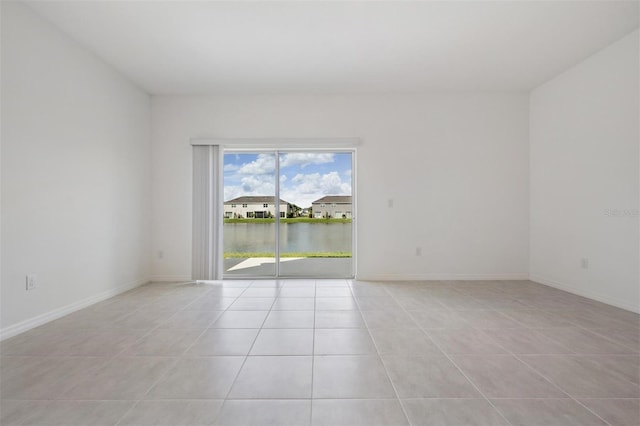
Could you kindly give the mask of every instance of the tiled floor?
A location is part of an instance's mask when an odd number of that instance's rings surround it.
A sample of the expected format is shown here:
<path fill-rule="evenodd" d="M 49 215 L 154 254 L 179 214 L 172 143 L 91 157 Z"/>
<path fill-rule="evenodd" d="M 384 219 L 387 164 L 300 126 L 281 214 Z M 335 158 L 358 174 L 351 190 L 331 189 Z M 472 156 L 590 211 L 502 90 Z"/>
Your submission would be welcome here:
<path fill-rule="evenodd" d="M 374 283 L 339 280 L 228 281 L 223 284 L 150 284 L 2 342 L 0 370 L 1 425 L 406 425 L 638 425 L 640 421 L 640 316 L 527 281 Z"/>

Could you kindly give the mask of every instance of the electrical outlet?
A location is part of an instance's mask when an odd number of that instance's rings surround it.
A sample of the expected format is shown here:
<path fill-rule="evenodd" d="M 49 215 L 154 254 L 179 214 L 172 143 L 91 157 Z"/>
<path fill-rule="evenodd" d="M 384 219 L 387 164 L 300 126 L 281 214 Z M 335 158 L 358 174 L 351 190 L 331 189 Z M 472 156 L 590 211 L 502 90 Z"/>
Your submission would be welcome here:
<path fill-rule="evenodd" d="M 420 247 L 416 247 L 415 251 L 415 255 L 417 256 L 421 256 L 422 252 L 422 248 Z"/>
<path fill-rule="evenodd" d="M 28 291 L 36 289 L 36 277 L 37 279 L 36 275 L 31 274 L 26 276 L 26 290 Z"/>
<path fill-rule="evenodd" d="M 581 258 L 581 265 L 582 269 L 588 269 L 589 267 L 589 259 L 587 258 Z"/>
<path fill-rule="evenodd" d="M 158 259 L 162 259 L 164 258 L 164 254 L 163 250 L 159 250 L 157 253 L 157 257 Z"/>
<path fill-rule="evenodd" d="M 388 199 L 388 208 L 393 208 L 394 206 L 394 200 L 392 199 Z"/>

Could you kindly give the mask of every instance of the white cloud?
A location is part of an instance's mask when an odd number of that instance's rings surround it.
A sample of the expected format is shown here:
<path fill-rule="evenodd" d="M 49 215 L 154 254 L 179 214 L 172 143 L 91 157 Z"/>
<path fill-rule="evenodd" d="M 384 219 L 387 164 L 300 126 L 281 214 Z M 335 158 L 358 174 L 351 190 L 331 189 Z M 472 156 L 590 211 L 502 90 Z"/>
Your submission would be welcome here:
<path fill-rule="evenodd" d="M 302 207 L 310 207 L 312 202 L 326 195 L 351 195 L 351 183 L 347 181 L 343 181 L 338 172 L 335 171 L 322 175 L 318 173 L 306 174 L 297 174 L 288 185 L 281 187 L 281 198 Z"/>
<path fill-rule="evenodd" d="M 272 175 L 253 175 L 251 176 L 245 176 L 241 178 L 239 185 L 225 185 L 224 190 L 224 200 L 226 201 L 241 196 L 266 196 L 275 194 L 275 183 Z"/>
<path fill-rule="evenodd" d="M 230 172 L 238 170 L 240 167 L 240 166 L 233 164 L 228 164 L 224 165 L 224 172 Z"/>
<path fill-rule="evenodd" d="M 253 161 L 242 165 L 238 170 L 238 174 L 247 175 L 262 175 L 271 174 L 275 172 L 275 156 L 271 154 L 259 154 L 257 158 Z"/>
<path fill-rule="evenodd" d="M 300 165 L 301 168 L 304 168 L 309 165 L 314 164 L 321 164 L 330 163 L 334 161 L 334 153 L 287 153 L 281 156 L 280 167 L 283 168 L 291 166 Z"/>

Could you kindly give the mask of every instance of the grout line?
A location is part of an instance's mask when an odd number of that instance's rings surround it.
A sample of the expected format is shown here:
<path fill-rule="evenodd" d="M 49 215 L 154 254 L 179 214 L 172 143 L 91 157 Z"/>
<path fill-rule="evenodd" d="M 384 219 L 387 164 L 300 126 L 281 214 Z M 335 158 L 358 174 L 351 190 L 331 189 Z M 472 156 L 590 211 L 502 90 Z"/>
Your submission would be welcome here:
<path fill-rule="evenodd" d="M 476 390 L 487 402 L 506 422 L 508 424 L 514 426 L 493 403 L 489 399 L 479 388 L 462 370 L 454 361 L 440 346 L 435 340 L 431 339 L 431 336 L 416 322 L 421 331 L 428 336 L 434 344 L 442 353 L 455 367 Z M 402 305 L 398 304 L 404 313 L 407 315 L 415 322 L 411 316 L 404 308 Z M 390 293 L 390 297 L 397 303 L 394 295 Z M 402 404 L 404 409 L 404 405 Z"/>
<path fill-rule="evenodd" d="M 141 400 L 134 400 L 134 402 L 132 406 L 127 410 L 126 410 L 116 423 L 115 422 L 114 426 L 119 426 L 124 419 L 125 419 L 127 415 L 131 412 L 140 404 Z"/>
<path fill-rule="evenodd" d="M 553 385 L 564 393 L 568 395 L 570 399 L 586 409 L 587 410 L 605 423 L 610 426 L 612 425 L 596 413 L 583 404 L 575 397 L 567 392 L 541 372 L 537 370 L 532 366 L 523 360 L 517 355 L 510 352 L 513 356 L 525 365 L 530 369 L 545 379 L 545 380 Z"/>
<path fill-rule="evenodd" d="M 386 376 L 395 394 L 396 399 L 408 424 L 412 424 L 407 413 L 404 405 L 400 397 L 396 386 L 391 378 L 387 367 L 383 360 L 381 355 L 380 350 L 374 339 L 368 324 L 367 324 L 366 320 L 362 314 L 359 303 L 354 295 L 354 300 L 358 309 L 357 311 L 361 316 L 365 325 L 365 329 L 367 332 L 376 350 L 377 357 L 379 361 L 382 365 Z M 390 293 L 388 297 L 393 299 L 397 303 L 393 297 Z"/>
<path fill-rule="evenodd" d="M 316 314 L 317 286 L 317 280 L 314 280 L 314 286 L 313 309 L 313 325 L 312 346 L 311 357 L 312 361 L 311 370 L 311 385 L 310 408 L 310 414 L 309 425 L 312 425 L 313 421 L 313 417 L 314 383 L 314 379 L 315 357 L 315 346 L 316 324 Z"/>
<path fill-rule="evenodd" d="M 493 342 L 495 344 L 499 346 L 516 359 L 527 367 L 531 371 L 543 378 L 543 379 L 566 395 L 572 400 L 578 404 L 586 409 L 598 418 L 608 425 L 611 426 L 610 423 L 605 420 L 587 407 L 567 392 L 554 382 L 548 378 L 543 374 L 520 358 L 517 354 L 505 347 L 495 340 L 491 339 L 491 336 L 487 335 Z M 546 338 L 552 342 L 556 342 L 554 339 Z M 537 398 L 540 399 L 555 399 L 553 398 Z M 572 352 L 574 352 L 570 348 L 565 348 Z M 559 346 L 564 347 L 564 344 Z M 525 399 L 531 399 L 529 398 L 522 398 Z"/>
<path fill-rule="evenodd" d="M 131 345 L 124 349 L 114 356 L 114 359 L 120 355 L 128 349 L 132 347 L 155 331 L 159 329 L 159 327 L 179 312 L 185 311 L 185 308 L 206 295 L 210 291 L 208 291 L 196 298 L 191 302 L 186 305 L 180 310 L 176 312 L 172 315 L 166 321 L 162 322 L 151 329 L 145 334 L 138 339 Z M 166 369 L 164 373 L 159 376 L 158 380 L 154 381 L 154 382 L 141 396 L 146 396 L 150 390 L 166 376 L 172 368 L 176 365 L 178 361 L 176 359 L 173 364 Z M 123 414 L 114 426 L 118 426 L 127 415 L 138 406 L 142 399 L 133 400 L 134 404 Z M 133 314 L 135 312 L 140 312 L 140 308 L 131 313 Z M 174 357 L 165 357 L 168 358 L 176 358 Z M 171 294 L 171 291 L 168 293 Z"/>
<path fill-rule="evenodd" d="M 217 321 L 222 314 L 221 314 L 213 320 L 208 325 L 193 342 L 189 347 L 182 352 L 182 354 L 175 357 L 162 357 L 165 358 L 174 358 L 174 363 L 165 370 L 158 378 L 141 396 L 143 397 L 147 395 L 157 384 L 161 382 L 180 361 L 181 357 L 192 348 L 199 339 L 208 331 L 210 326 Z M 135 342 L 134 345 L 141 340 L 160 328 L 165 323 L 179 312 L 183 312 L 187 311 L 187 307 L 191 306 L 191 305 L 204 297 L 213 290 L 213 288 L 197 297 L 191 302 L 186 305 L 180 310 L 173 315 L 166 321 L 159 324 Z M 116 426 L 124 419 L 126 415 L 136 407 L 141 401 L 139 398 L 135 403 L 119 420 Z M 226 309 L 222 311 L 222 313 L 226 312 L 229 308 L 240 296 L 236 296 Z M 125 349 L 118 354 L 120 354 L 126 350 Z M 240 294 L 244 293 L 245 289 Z M 217 309 L 216 312 L 220 312 Z"/>
<path fill-rule="evenodd" d="M 228 400 L 234 400 L 229 398 L 232 390 L 246 363 L 255 344 L 263 329 L 265 323 L 271 313 L 276 300 L 277 300 L 277 295 L 273 301 L 269 310 L 268 310 L 262 323 L 258 329 L 258 332 L 251 345 L 247 352 L 247 354 L 241 364 L 230 386 L 228 391 L 223 399 L 223 403 L 220 408 L 218 414 L 212 424 L 216 424 L 222 415 L 223 411 Z M 253 280 L 247 288 L 247 289 L 251 288 L 254 281 Z M 282 289 L 279 287 L 275 287 L 278 288 L 278 295 Z M 251 312 L 249 311 L 239 311 L 242 312 Z"/>
<path fill-rule="evenodd" d="M 159 329 L 178 313 L 187 311 L 187 307 L 208 296 L 213 288 L 199 295 L 195 295 L 194 299 L 175 312 L 149 310 L 145 312 L 145 307 L 150 305 L 164 298 L 180 294 L 178 286 L 190 283 L 172 283 L 169 285 L 163 286 L 157 294 L 154 291 L 142 296 L 150 298 L 139 306 L 136 298 L 132 304 L 132 309 L 125 315 L 118 319 L 118 322 L 123 321 L 137 313 L 143 313 L 147 312 L 151 316 L 155 313 L 163 314 L 168 313 L 167 317 L 156 325 L 148 329 L 147 332 L 142 334 L 131 343 L 126 345 L 125 348 L 111 355 L 105 357 L 89 355 L 67 355 L 53 356 L 49 358 L 99 358 L 105 361 L 98 366 L 88 368 L 82 372 L 84 374 L 93 372 L 102 368 L 110 363 L 115 359 L 122 356 L 126 351 Z M 211 326 L 219 319 L 221 315 L 228 311 L 233 304 L 251 287 L 255 281 L 250 281 L 246 287 L 232 287 L 243 290 L 236 296 L 227 298 L 233 300 L 223 312 L 214 319 L 206 326 L 204 331 L 178 356 L 153 355 L 146 356 L 150 358 L 162 358 L 174 361 L 159 377 L 143 395 L 146 395 L 161 381 L 168 375 L 180 360 L 197 342 L 207 330 L 211 330 Z M 517 354 L 505 348 L 488 335 L 486 335 L 489 341 L 490 341 L 506 350 L 506 353 L 524 364 L 530 370 L 541 377 L 555 387 L 568 396 L 569 399 L 574 401 L 607 424 L 609 424 L 597 414 L 579 401 L 578 397 L 574 397 L 567 392 L 529 364 L 519 357 L 527 355 L 523 354 Z M 283 287 L 276 286 L 277 293 L 260 327 L 256 336 L 225 397 L 215 420 L 219 420 L 226 400 L 248 399 L 246 398 L 229 398 L 232 389 L 249 356 L 249 355 L 269 316 L 273 311 L 275 303 L 278 299 Z M 418 324 L 419 328 L 434 344 L 444 355 L 476 389 L 485 400 L 506 420 L 503 414 L 493 404 L 479 389 L 472 380 L 467 377 L 449 355 L 445 353 L 442 349 L 430 336 L 428 331 Z M 314 301 L 312 353 L 311 390 L 311 419 L 312 421 L 313 399 L 313 372 L 315 356 L 315 340 L 316 322 L 317 286 L 314 281 Z M 570 357 L 601 356 L 613 357 L 618 356 L 623 357 L 637 357 L 639 353 L 621 354 L 612 355 L 610 354 L 592 354 L 576 353 L 567 347 L 571 354 L 531 354 L 541 356 L 566 356 Z M 116 328 L 98 329 L 94 328 L 80 329 L 69 329 L 61 328 L 60 331 L 66 333 L 74 334 L 85 331 L 90 332 L 114 331 L 123 333 L 137 329 L 125 328 Z M 573 328 L 583 330 L 595 336 L 603 337 L 612 343 L 629 349 L 635 352 L 635 349 L 607 338 L 607 336 L 602 336 L 597 332 L 565 319 L 572 326 L 564 328 Z M 384 362 L 382 362 L 386 375 L 396 394 L 396 399 L 400 404 L 407 421 L 408 419 L 407 414 L 394 384 L 390 377 L 389 372 Z M 126 416 L 140 404 L 143 398 L 128 400 L 134 404 L 123 414 L 116 424 L 120 424 Z M 388 296 L 380 296 L 387 297 L 398 303 L 403 313 L 413 318 L 405 308 L 397 302 L 396 297 L 392 292 L 388 291 L 389 286 L 382 286 Z M 382 356 L 369 327 L 365 321 L 365 327 L 376 349 L 379 361 L 382 361 Z M 356 311 L 362 318 L 362 312 L 355 296 L 353 293 L 352 283 L 347 282 L 347 287 L 350 291 L 357 307 Z M 467 293 L 464 288 L 454 288 L 455 293 L 463 295 L 473 300 L 478 299 L 473 294 Z M 499 313 L 519 323 L 517 319 L 511 317 L 496 308 L 487 307 L 485 310 Z M 145 287 L 148 289 L 152 287 L 140 286 L 128 294 L 134 295 L 138 293 L 145 293 Z M 592 398 L 586 397 L 585 399 L 591 399 L 614 400 L 621 399 L 637 401 L 639 398 Z M 520 310 L 534 310 L 538 312 L 556 312 L 548 309 L 532 308 L 528 307 Z M 560 399 L 547 397 L 535 398 L 506 398 L 491 398 L 496 400 L 501 399 Z M 14 357 L 26 357 L 36 358 L 49 356 L 43 355 L 16 355 Z M 412 398 L 404 399 L 476 399 L 478 398 Z M 259 400 L 268 400 L 281 399 L 283 398 L 249 398 Z M 553 339 L 543 336 L 547 340 L 554 343 L 558 343 L 562 347 L 564 346 Z M 528 331 L 534 331 L 538 328 L 529 327 L 525 324 L 523 324 Z M 639 386 L 626 377 L 622 377 L 626 381 L 636 386 Z M 450 311 L 457 311 L 443 304 L 444 309 Z M 369 399 L 381 399 L 391 400 L 391 398 L 374 398 L 368 398 Z M 209 358 L 212 356 L 201 356 L 193 358 Z M 310 400 L 307 398 L 291 398 L 299 400 Z M 425 291 L 425 297 L 432 297 L 429 293 Z M 342 399 L 353 399 L 358 400 L 364 398 L 339 398 Z M 146 357 L 143 355 L 137 356 L 133 355 L 129 357 Z M 334 398 L 314 398 L 317 399 L 336 399 Z M 180 399 L 163 399 L 166 400 L 182 400 Z M 402 293 L 397 296 L 405 297 Z M 280 355 L 265 355 L 268 356 L 282 356 Z M 258 288 L 271 288 L 269 287 L 255 287 Z M 465 354 L 472 357 L 474 354 Z M 91 306 L 84 309 L 90 310 Z M 553 327 L 541 327 L 544 328 L 555 328 Z M 477 356 L 483 356 L 480 354 L 475 354 Z M 117 309 L 112 312 L 119 312 Z M 221 294 L 221 298 L 226 297 Z M 468 309 L 462 309 L 464 312 Z M 244 312 L 242 311 L 233 311 L 236 312 Z M 105 308 L 110 305 L 108 303 Z"/>

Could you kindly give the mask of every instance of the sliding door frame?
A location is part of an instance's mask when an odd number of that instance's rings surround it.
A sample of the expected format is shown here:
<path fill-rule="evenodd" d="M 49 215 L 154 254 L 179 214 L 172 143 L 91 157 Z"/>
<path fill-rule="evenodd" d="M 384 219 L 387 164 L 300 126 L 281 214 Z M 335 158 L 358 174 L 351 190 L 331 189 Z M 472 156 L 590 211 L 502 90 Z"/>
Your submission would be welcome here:
<path fill-rule="evenodd" d="M 338 153 L 345 152 L 351 153 L 351 187 L 352 207 L 351 230 L 351 276 L 345 277 L 326 277 L 330 278 L 355 278 L 357 269 L 357 222 L 358 218 L 357 197 L 357 148 L 362 142 L 357 138 L 336 138 L 324 139 L 292 138 L 290 139 L 191 139 L 191 145 L 219 145 L 220 153 L 217 166 L 221 172 L 224 167 L 224 155 L 228 153 L 274 153 L 276 162 L 275 173 L 275 209 L 276 213 L 275 264 L 275 276 L 251 276 L 252 279 L 305 278 L 322 278 L 317 276 L 280 276 L 280 154 L 291 152 L 334 152 Z M 213 260 L 219 264 L 223 264 L 224 260 L 223 240 L 224 236 L 224 214 L 220 213 L 217 222 L 213 224 L 221 237 L 216 242 L 218 249 L 218 259 Z M 221 178 L 216 186 L 219 196 L 215 198 L 218 205 L 213 207 L 223 211 L 224 178 Z M 224 268 L 220 268 L 223 279 L 247 279 L 247 276 L 239 275 L 224 275 Z"/>

